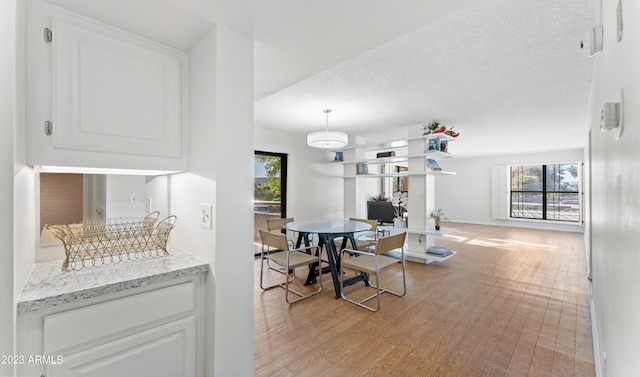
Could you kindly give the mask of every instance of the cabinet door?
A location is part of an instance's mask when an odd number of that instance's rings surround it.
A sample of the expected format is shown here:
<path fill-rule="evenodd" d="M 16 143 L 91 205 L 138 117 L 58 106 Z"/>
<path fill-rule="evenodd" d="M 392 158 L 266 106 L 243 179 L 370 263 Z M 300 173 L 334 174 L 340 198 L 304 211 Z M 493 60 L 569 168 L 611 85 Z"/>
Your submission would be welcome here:
<path fill-rule="evenodd" d="M 195 318 L 191 316 L 155 328 L 75 353 L 63 356 L 61 363 L 48 366 L 47 376 L 109 377 L 117 376 L 121 377 L 160 376 L 170 377 L 195 376 Z"/>
<path fill-rule="evenodd" d="M 53 134 L 53 148 L 90 150 L 180 158 L 181 154 L 182 125 L 181 120 L 181 58 L 147 43 L 112 32 L 108 33 L 97 28 L 89 28 L 63 20 L 54 20 L 55 38 L 53 42 L 56 127 Z"/>
<path fill-rule="evenodd" d="M 33 92 L 29 96 L 33 112 L 30 127 L 32 142 L 30 162 L 37 165 L 75 166 L 172 170 L 186 170 L 187 140 L 186 107 L 187 57 L 185 53 L 75 14 L 43 5 L 33 16 L 30 42 L 33 46 Z M 52 39 L 49 43 L 42 41 L 42 31 L 44 27 L 52 29 Z M 43 125 L 48 121 L 53 124 L 49 132 Z"/>

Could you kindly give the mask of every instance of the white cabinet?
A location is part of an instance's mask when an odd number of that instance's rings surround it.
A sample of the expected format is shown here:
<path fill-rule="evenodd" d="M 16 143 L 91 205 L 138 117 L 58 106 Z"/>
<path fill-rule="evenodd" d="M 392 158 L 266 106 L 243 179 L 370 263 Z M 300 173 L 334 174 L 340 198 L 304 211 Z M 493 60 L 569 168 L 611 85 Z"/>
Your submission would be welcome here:
<path fill-rule="evenodd" d="M 75 14 L 37 2 L 30 8 L 29 53 L 31 89 L 29 119 L 30 164 L 40 165 L 75 166 L 169 170 L 187 170 L 187 117 L 187 57 L 185 53 Z M 46 39 L 47 29 L 51 31 L 51 40 Z"/>
<path fill-rule="evenodd" d="M 163 376 L 170 377 L 195 376 L 195 372 L 194 345 L 194 330 L 195 322 L 193 317 L 188 317 L 110 342 L 62 356 L 63 363 L 52 365 L 50 372 L 46 376 L 57 377 L 77 376 L 82 377 L 105 377 L 120 376 L 124 377 L 151 376 Z"/>
<path fill-rule="evenodd" d="M 18 366 L 18 375 L 75 376 L 107 377 L 112 376 L 194 376 L 202 374 L 204 369 L 203 346 L 204 323 L 203 293 L 203 276 L 196 275 L 171 282 L 127 290 L 93 299 L 22 314 L 18 315 L 18 350 L 21 355 L 32 356 L 39 355 L 40 360 L 24 363 Z"/>

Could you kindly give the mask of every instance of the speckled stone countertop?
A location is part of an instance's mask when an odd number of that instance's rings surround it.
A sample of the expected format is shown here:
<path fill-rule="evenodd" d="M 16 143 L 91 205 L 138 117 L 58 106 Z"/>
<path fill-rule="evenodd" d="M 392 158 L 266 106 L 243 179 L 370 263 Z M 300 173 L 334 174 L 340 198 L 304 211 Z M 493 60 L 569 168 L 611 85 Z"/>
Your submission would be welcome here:
<path fill-rule="evenodd" d="M 189 253 L 175 249 L 170 249 L 168 256 L 117 263 L 99 267 L 86 268 L 76 271 L 61 271 L 62 261 L 42 262 L 34 265 L 20 296 L 17 309 L 19 313 L 25 313 L 107 294 L 200 273 L 209 271 L 209 263 Z"/>

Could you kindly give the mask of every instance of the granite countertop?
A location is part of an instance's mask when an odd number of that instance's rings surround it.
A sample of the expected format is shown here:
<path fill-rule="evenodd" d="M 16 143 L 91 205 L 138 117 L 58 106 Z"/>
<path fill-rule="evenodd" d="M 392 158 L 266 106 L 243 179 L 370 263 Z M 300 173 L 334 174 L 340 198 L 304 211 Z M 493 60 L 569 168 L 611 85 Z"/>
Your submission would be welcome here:
<path fill-rule="evenodd" d="M 117 263 L 99 267 L 86 268 L 76 271 L 61 271 L 62 261 L 36 263 L 33 267 L 19 298 L 17 307 L 18 313 L 25 313 L 129 289 L 209 271 L 209 263 L 189 253 L 176 249 L 169 249 L 169 255 L 154 258 Z"/>

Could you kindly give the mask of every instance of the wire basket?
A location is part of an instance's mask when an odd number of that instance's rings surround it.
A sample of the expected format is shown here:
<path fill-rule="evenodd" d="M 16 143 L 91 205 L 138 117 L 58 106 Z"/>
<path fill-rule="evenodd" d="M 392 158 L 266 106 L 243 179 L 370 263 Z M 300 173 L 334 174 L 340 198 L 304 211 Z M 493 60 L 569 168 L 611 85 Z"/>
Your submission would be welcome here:
<path fill-rule="evenodd" d="M 87 267 L 96 267 L 119 262 L 164 256 L 169 254 L 166 247 L 170 232 L 175 226 L 177 218 L 175 214 L 157 222 L 159 212 L 155 211 L 143 218 L 119 218 L 109 219 L 105 222 L 57 225 L 45 225 L 45 228 L 62 241 L 65 250 L 66 258 L 62 265 L 62 270 L 77 270 Z"/>

